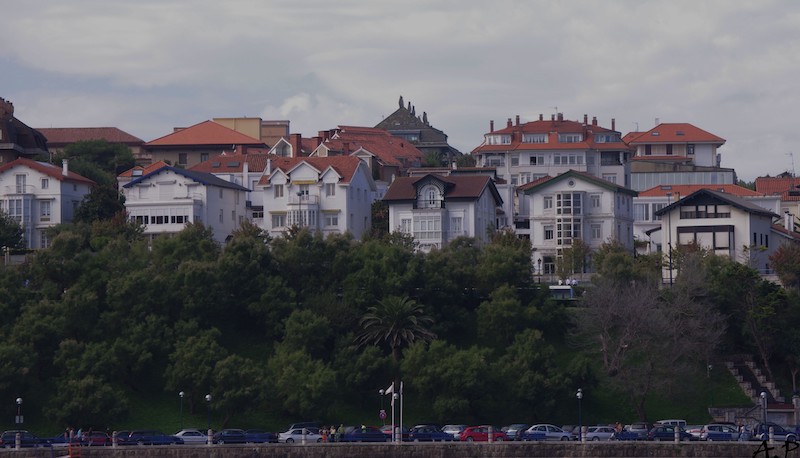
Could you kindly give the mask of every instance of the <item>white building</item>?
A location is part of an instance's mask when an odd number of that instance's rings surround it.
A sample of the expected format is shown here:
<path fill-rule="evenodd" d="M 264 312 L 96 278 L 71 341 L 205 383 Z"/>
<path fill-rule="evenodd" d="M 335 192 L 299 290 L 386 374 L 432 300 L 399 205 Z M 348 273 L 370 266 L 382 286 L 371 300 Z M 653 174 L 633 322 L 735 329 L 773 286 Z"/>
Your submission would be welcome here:
<path fill-rule="evenodd" d="M 358 239 L 372 228 L 371 207 L 376 197 L 376 186 L 368 166 L 356 156 L 333 156 L 329 157 L 273 157 L 269 159 L 258 186 L 263 195 L 263 218 L 253 221 L 272 236 L 280 236 L 292 226 L 305 227 L 327 234 L 348 232 Z"/>
<path fill-rule="evenodd" d="M 396 178 L 387 191 L 383 199 L 389 206 L 389 230 L 413 235 L 421 251 L 429 251 L 434 248 L 441 248 L 455 238 L 462 236 L 472 237 L 484 242 L 488 240 L 490 230 L 495 229 L 495 219 L 498 208 L 502 206 L 503 202 L 492 179 L 485 175 L 455 175 L 445 176 L 433 174 L 421 176 Z"/>
<path fill-rule="evenodd" d="M 751 266 L 763 274 L 770 274 L 769 256 L 784 243 L 796 243 L 797 235 L 794 231 L 792 215 L 787 214 L 783 219 L 777 214 L 741 197 L 708 189 L 701 189 L 654 213 L 661 218 L 661 229 L 666 251 L 673 247 L 694 243 L 718 255 L 726 256 L 735 261 Z M 677 275 L 676 266 L 668 261 L 664 271 L 665 282 Z"/>
<path fill-rule="evenodd" d="M 571 170 L 554 177 L 546 177 L 519 187 L 520 213 L 528 222 L 528 229 L 517 229 L 517 233 L 527 230 L 535 251 L 532 259 L 538 274 L 554 274 L 556 262 L 562 255 L 562 250 L 571 247 L 574 240 L 580 239 L 594 250 L 611 239 L 618 242 L 633 253 L 633 199 L 637 192 L 587 173 Z"/>
<path fill-rule="evenodd" d="M 125 206 L 130 219 L 144 225 L 144 233 L 152 237 L 163 234 L 172 234 L 180 232 L 188 222 L 200 222 L 213 230 L 213 236 L 216 241 L 222 243 L 238 228 L 247 216 L 245 198 L 249 189 L 207 173 L 192 171 L 166 165 L 137 177 L 135 169 L 133 179 L 121 187 L 126 199 Z"/>
<path fill-rule="evenodd" d="M 0 166 L 0 209 L 16 220 L 22 226 L 27 248 L 45 248 L 49 246 L 46 229 L 61 223 L 72 221 L 78 206 L 95 183 L 89 179 L 69 171 L 67 161 L 60 167 L 47 163 L 34 161 L 26 158 L 19 158 Z"/>
<path fill-rule="evenodd" d="M 275 156 L 264 153 L 252 153 L 248 154 L 224 154 L 213 157 L 209 160 L 193 166 L 189 170 L 199 172 L 210 173 L 224 180 L 240 185 L 249 189 L 245 197 L 247 214 L 246 218 L 252 221 L 259 221 L 263 219 L 264 209 L 264 193 L 257 186 L 267 166 L 267 161 Z"/>

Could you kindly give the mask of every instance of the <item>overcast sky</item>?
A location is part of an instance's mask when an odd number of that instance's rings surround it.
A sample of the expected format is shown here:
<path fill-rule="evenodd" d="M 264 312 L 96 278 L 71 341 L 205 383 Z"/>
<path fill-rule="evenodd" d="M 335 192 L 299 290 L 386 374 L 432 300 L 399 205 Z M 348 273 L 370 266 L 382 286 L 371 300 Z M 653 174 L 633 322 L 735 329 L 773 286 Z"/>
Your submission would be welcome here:
<path fill-rule="evenodd" d="M 16 117 L 32 127 L 85 127 L 116 126 L 148 142 L 171 132 L 173 127 L 192 125 L 214 117 L 243 116 L 291 120 L 291 131 L 307 137 L 338 125 L 374 126 L 397 108 L 400 94 L 414 105 L 419 116 L 426 111 L 430 124 L 448 134 L 451 145 L 467 153 L 479 145 L 492 119 L 499 126 L 519 114 L 523 123 L 558 112 L 573 120 L 596 116 L 600 125 L 609 128 L 613 117 L 620 132 L 647 131 L 657 122 L 687 122 L 728 140 L 721 150 L 723 166 L 735 168 L 740 178 L 750 181 L 756 176 L 800 169 L 800 149 L 795 141 L 800 101 L 800 2 L 793 0 L 552 1 L 420 0 L 135 0 L 4 0 L 0 17 L 0 96 L 14 103 Z"/>

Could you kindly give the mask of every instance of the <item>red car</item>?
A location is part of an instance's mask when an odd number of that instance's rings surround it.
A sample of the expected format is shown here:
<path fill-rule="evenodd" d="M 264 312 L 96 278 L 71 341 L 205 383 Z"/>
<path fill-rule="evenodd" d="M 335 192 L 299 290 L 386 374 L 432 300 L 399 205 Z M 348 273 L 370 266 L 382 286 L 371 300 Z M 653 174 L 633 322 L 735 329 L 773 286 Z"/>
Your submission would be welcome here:
<path fill-rule="evenodd" d="M 489 439 L 489 430 L 490 426 L 486 425 L 474 426 L 468 427 L 461 433 L 460 438 L 461 441 L 475 442 L 487 442 Z M 501 442 L 509 440 L 505 432 L 501 431 L 501 428 L 493 427 L 492 433 L 493 441 Z"/>
<path fill-rule="evenodd" d="M 88 446 L 104 446 L 111 445 L 112 441 L 110 437 L 105 432 L 99 431 L 84 432 L 81 438 L 81 443 Z"/>

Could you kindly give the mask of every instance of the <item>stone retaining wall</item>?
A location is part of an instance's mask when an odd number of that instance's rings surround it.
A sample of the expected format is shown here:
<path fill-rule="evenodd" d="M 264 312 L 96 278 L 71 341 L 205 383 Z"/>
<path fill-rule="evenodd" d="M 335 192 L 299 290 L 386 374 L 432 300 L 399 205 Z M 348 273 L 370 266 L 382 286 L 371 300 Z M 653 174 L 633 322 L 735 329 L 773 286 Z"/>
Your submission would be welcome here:
<path fill-rule="evenodd" d="M 260 457 L 281 458 L 543 458 L 559 457 L 606 458 L 618 457 L 633 458 L 655 457 L 668 458 L 770 458 L 774 456 L 800 458 L 800 449 L 797 444 L 789 444 L 788 448 L 782 443 L 771 444 L 772 449 L 765 452 L 760 442 L 659 443 L 633 442 L 589 443 L 585 444 L 567 443 L 524 442 L 520 443 L 432 443 L 394 445 L 390 444 L 311 444 L 307 445 L 291 444 L 204 446 L 169 446 L 83 447 L 80 451 L 80 458 L 252 458 Z M 68 449 L 64 448 L 18 449 L 0 449 L 0 458 L 50 458 L 68 456 Z"/>

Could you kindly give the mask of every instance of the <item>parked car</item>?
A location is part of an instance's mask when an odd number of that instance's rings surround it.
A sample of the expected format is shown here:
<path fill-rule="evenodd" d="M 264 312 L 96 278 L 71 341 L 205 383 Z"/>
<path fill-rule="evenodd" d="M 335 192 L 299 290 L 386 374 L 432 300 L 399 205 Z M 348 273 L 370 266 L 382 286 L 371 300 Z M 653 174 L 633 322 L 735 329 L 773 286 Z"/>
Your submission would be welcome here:
<path fill-rule="evenodd" d="M 773 439 L 780 442 L 791 441 L 798 441 L 798 434 L 793 431 L 787 429 L 782 426 L 772 422 L 768 422 L 766 423 L 757 423 L 752 429 L 750 435 L 750 440 L 758 440 L 760 441 L 769 440 L 769 429 L 772 428 L 773 432 Z"/>
<path fill-rule="evenodd" d="M 510 441 L 521 440 L 521 434 L 531 425 L 520 423 L 515 423 L 502 428 L 502 429 L 507 435 Z"/>
<path fill-rule="evenodd" d="M 643 422 L 636 422 L 624 427 L 623 431 L 614 435 L 614 440 L 647 440 L 649 431 L 654 427 L 651 423 Z"/>
<path fill-rule="evenodd" d="M 408 437 L 408 440 L 414 442 L 430 442 L 451 441 L 455 440 L 452 435 L 439 429 L 434 425 L 418 425 L 410 429 Z"/>
<path fill-rule="evenodd" d="M 489 431 L 490 427 L 487 425 L 482 425 L 480 426 L 471 426 L 466 428 L 460 435 L 460 441 L 474 442 L 487 442 L 489 439 Z M 492 427 L 492 440 L 495 441 L 500 442 L 508 440 L 508 436 L 499 428 Z"/>
<path fill-rule="evenodd" d="M 245 431 L 241 429 L 232 429 L 224 429 L 217 432 L 213 435 L 213 443 L 218 444 L 243 444 L 247 442 L 247 439 Z"/>
<path fill-rule="evenodd" d="M 688 425 L 684 427 L 686 431 L 699 439 L 704 425 Z"/>
<path fill-rule="evenodd" d="M 41 447 L 49 445 L 47 440 L 41 438 L 26 430 L 6 430 L 0 436 L 0 447 L 11 448 L 16 447 L 16 437 L 19 432 L 20 438 L 20 447 Z"/>
<path fill-rule="evenodd" d="M 304 428 L 294 428 L 278 434 L 278 441 L 284 443 L 301 443 L 303 439 Z M 319 430 L 314 428 L 305 428 L 306 432 L 305 437 L 307 442 L 322 442 L 322 436 Z"/>
<path fill-rule="evenodd" d="M 611 440 L 614 434 L 615 430 L 612 426 L 589 426 L 585 434 L 585 441 L 606 441 Z"/>
<path fill-rule="evenodd" d="M 81 444 L 85 446 L 105 446 L 113 444 L 110 437 L 107 433 L 100 431 L 89 431 L 84 433 L 83 433 L 80 439 Z"/>
<path fill-rule="evenodd" d="M 523 440 L 545 440 L 568 441 L 575 439 L 571 432 L 568 432 L 557 426 L 550 424 L 537 424 L 529 427 L 523 434 Z M 542 439 L 542 433 L 544 436 Z"/>
<path fill-rule="evenodd" d="M 204 433 L 197 429 L 182 429 L 173 435 L 180 438 L 187 444 L 206 444 L 208 439 L 207 433 Z"/>
<path fill-rule="evenodd" d="M 345 432 L 340 439 L 341 442 L 386 442 L 389 440 L 381 430 L 373 426 L 345 426 Z"/>
<path fill-rule="evenodd" d="M 287 431 L 299 428 L 313 428 L 319 430 L 323 427 L 320 421 L 306 421 L 304 422 L 297 422 L 290 425 L 287 429 Z"/>
<path fill-rule="evenodd" d="M 132 431 L 123 430 L 121 431 L 116 431 L 116 432 L 112 434 L 112 444 L 115 436 L 116 438 L 117 444 L 120 445 L 124 445 L 126 444 L 128 439 L 131 432 Z"/>
<path fill-rule="evenodd" d="M 119 442 L 117 444 L 128 445 L 165 445 L 184 444 L 183 440 L 173 435 L 169 435 L 157 430 L 133 430 L 125 440 L 124 444 Z"/>
<path fill-rule="evenodd" d="M 740 433 L 736 426 L 725 424 L 709 424 L 701 426 L 701 431 L 699 437 L 700 440 L 711 441 L 738 441 Z"/>
<path fill-rule="evenodd" d="M 391 441 L 392 435 L 392 425 L 384 425 L 379 428 L 387 437 L 387 440 Z M 410 430 L 406 427 L 403 427 L 401 433 L 401 441 L 407 441 L 409 438 L 409 434 Z M 399 428 L 399 425 L 395 425 L 395 428 Z"/>
<path fill-rule="evenodd" d="M 277 443 L 278 439 L 276 434 L 260 429 L 249 429 L 245 431 L 246 443 Z"/>
<path fill-rule="evenodd" d="M 664 425 L 679 426 L 682 428 L 686 429 L 686 421 L 681 419 L 667 419 L 663 420 L 660 420 L 655 423 L 657 424 Z"/>
<path fill-rule="evenodd" d="M 456 441 L 460 440 L 461 433 L 466 429 L 468 425 L 460 424 L 446 424 L 442 429 L 442 431 L 446 432 L 452 435 Z"/>
<path fill-rule="evenodd" d="M 674 441 L 676 431 L 678 432 L 680 441 L 694 441 L 699 439 L 697 438 L 687 432 L 679 426 L 673 425 L 656 425 L 648 433 L 647 440 L 658 441 Z"/>

